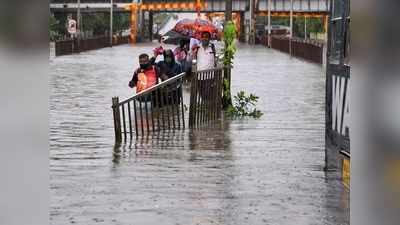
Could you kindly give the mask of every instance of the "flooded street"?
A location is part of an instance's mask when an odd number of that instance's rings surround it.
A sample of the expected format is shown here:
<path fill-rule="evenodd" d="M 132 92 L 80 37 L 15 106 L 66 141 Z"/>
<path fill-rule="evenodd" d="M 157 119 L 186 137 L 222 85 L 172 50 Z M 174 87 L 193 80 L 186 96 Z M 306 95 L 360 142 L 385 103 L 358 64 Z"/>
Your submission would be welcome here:
<path fill-rule="evenodd" d="M 156 137 L 138 140 L 115 147 L 111 103 L 111 98 L 118 95 L 122 101 L 134 93 L 127 85 L 134 69 L 138 64 L 138 54 L 145 52 L 150 53 L 156 44 L 146 43 L 135 46 L 127 45 L 87 52 L 76 55 L 64 56 L 50 59 L 50 165 L 51 201 L 50 218 L 53 225 L 77 224 L 84 225 L 96 224 L 137 225 L 163 224 L 170 225 L 206 225 L 210 224 L 249 225 L 314 225 L 330 224 L 334 225 L 349 224 L 349 194 L 342 185 L 337 172 L 324 172 L 325 75 L 322 67 L 261 46 L 239 45 L 232 77 L 232 94 L 242 90 L 260 97 L 257 107 L 265 114 L 259 119 L 227 120 L 219 121 L 212 126 L 194 130 L 187 129 L 180 132 L 165 132 Z"/>

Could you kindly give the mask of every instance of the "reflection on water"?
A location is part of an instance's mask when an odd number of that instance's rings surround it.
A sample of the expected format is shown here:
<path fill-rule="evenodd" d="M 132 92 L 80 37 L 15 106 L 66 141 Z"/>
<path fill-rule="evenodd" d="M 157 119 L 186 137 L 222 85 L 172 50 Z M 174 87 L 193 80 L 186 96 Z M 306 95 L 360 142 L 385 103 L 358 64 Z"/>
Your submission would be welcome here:
<path fill-rule="evenodd" d="M 281 224 L 349 224 L 348 192 L 344 191 L 336 173 L 322 171 L 324 160 L 324 74 L 321 67 L 288 56 L 279 52 L 258 46 L 241 45 L 237 53 L 233 76 L 233 92 L 244 90 L 260 96 L 259 108 L 265 114 L 261 119 L 221 120 L 212 125 L 197 129 L 155 133 L 115 146 L 111 107 L 111 99 L 114 95 L 124 99 L 133 94 L 127 85 L 137 64 L 137 56 L 144 51 L 149 53 L 155 44 L 140 44 L 134 47 L 128 45 L 51 59 L 50 139 L 51 213 L 51 224 L 156 224 Z"/>

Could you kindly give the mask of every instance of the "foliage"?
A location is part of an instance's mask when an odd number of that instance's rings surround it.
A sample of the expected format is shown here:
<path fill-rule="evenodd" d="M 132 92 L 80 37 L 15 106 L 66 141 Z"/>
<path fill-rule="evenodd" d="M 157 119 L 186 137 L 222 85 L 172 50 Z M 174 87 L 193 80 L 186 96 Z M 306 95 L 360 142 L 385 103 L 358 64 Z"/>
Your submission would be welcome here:
<path fill-rule="evenodd" d="M 49 18 L 49 35 L 50 41 L 53 41 L 57 39 L 60 34 L 59 33 L 57 30 L 57 25 L 58 27 L 59 22 L 54 16 L 52 13 Z"/>
<path fill-rule="evenodd" d="M 229 21 L 225 24 L 223 34 L 223 38 L 225 46 L 224 51 L 224 65 L 227 66 L 232 66 L 233 64 L 234 55 L 236 51 L 235 41 L 236 37 L 236 28 L 233 22 L 231 21 Z"/>
<path fill-rule="evenodd" d="M 312 33 L 319 33 L 324 31 L 323 21 L 319 18 L 307 18 L 307 34 Z M 293 36 L 302 37 L 304 37 L 304 17 L 294 17 L 293 20 Z M 277 25 L 290 26 L 290 18 L 288 17 L 272 17 L 271 24 L 273 25 Z"/>
<path fill-rule="evenodd" d="M 91 14 L 86 14 L 82 15 L 82 31 L 92 31 L 94 36 L 95 35 L 103 35 L 107 29 L 108 31 L 109 29 L 109 23 L 110 16 L 104 13 L 89 13 Z"/>
<path fill-rule="evenodd" d="M 104 35 L 105 31 L 109 30 L 110 26 L 110 17 L 108 13 L 85 13 L 81 15 L 81 30 L 84 32 L 90 32 L 94 35 Z M 49 23 L 49 27 L 50 39 L 53 40 L 59 39 L 63 36 L 69 36 L 67 29 L 67 15 L 50 15 Z M 113 16 L 113 29 L 114 33 L 119 33 L 130 28 L 130 13 L 114 13 Z"/>
<path fill-rule="evenodd" d="M 224 54 L 223 61 L 224 65 L 230 67 L 234 66 L 233 65 L 233 61 L 236 50 L 235 42 L 236 36 L 236 28 L 233 22 L 231 21 L 227 21 L 224 26 L 223 37 L 224 45 L 223 56 Z M 225 69 L 225 74 L 223 84 L 223 97 L 222 101 L 224 109 L 228 109 L 232 105 L 231 90 L 231 70 L 232 69 L 229 68 Z"/>
<path fill-rule="evenodd" d="M 242 117 L 249 116 L 255 118 L 260 118 L 263 114 L 261 111 L 256 109 L 255 106 L 259 98 L 259 97 L 252 94 L 248 95 L 246 95 L 244 91 L 239 91 L 235 97 L 234 95 L 234 101 L 233 106 L 230 106 L 227 111 L 227 115 L 231 117 Z"/>
<path fill-rule="evenodd" d="M 130 14 L 126 13 L 117 13 L 113 15 L 113 29 L 115 33 L 121 32 L 130 28 Z"/>

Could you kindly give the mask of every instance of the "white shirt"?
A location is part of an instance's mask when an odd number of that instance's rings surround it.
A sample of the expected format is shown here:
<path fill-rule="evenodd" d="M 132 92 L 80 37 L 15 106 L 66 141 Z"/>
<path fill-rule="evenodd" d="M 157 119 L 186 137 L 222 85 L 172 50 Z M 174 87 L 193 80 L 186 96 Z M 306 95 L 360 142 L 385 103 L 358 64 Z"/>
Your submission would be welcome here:
<path fill-rule="evenodd" d="M 187 61 L 191 63 L 192 63 L 192 61 L 195 57 L 193 52 L 192 51 L 193 46 L 198 46 L 200 45 L 200 41 L 199 40 L 194 38 L 190 38 L 189 51 L 189 57 L 187 57 Z"/>
<path fill-rule="evenodd" d="M 194 38 L 190 38 L 189 50 L 190 49 L 191 50 L 194 45 L 198 45 L 196 46 L 200 45 L 200 41 L 199 40 Z"/>
<path fill-rule="evenodd" d="M 201 44 L 199 47 L 197 53 L 197 70 L 204 70 L 213 69 L 214 67 L 215 58 L 214 57 L 214 53 L 211 47 L 211 44 L 209 44 L 209 45 L 205 50 L 204 48 Z"/>

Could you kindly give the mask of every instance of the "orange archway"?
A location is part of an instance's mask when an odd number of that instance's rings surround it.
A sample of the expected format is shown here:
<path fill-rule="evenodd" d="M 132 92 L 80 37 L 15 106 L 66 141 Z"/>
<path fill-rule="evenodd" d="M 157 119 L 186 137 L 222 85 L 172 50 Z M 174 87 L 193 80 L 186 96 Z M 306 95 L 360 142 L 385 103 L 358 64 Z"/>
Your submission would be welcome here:
<path fill-rule="evenodd" d="M 156 3 L 145 3 L 147 4 L 139 3 L 134 3 L 128 4 L 125 6 L 125 10 L 127 10 L 131 12 L 131 18 L 130 16 L 131 23 L 131 27 L 130 25 L 131 30 L 130 35 L 131 43 L 136 43 L 137 33 L 137 22 L 138 14 L 139 10 L 146 11 L 158 11 L 176 9 L 191 9 L 196 11 L 199 17 L 200 15 L 200 11 L 205 8 L 207 7 L 207 3 L 202 3 L 201 0 L 192 0 L 194 1 L 182 2 L 176 2 L 160 3 L 162 2 Z"/>

